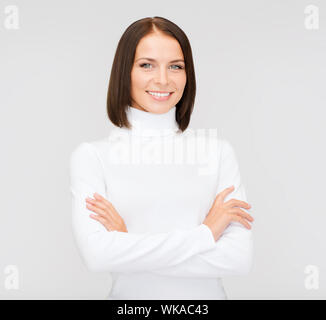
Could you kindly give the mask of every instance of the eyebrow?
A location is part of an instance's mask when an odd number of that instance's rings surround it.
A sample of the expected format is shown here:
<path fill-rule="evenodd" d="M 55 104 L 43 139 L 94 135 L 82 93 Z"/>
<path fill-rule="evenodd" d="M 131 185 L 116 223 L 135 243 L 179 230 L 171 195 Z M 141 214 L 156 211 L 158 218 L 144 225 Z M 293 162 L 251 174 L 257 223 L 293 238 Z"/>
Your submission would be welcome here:
<path fill-rule="evenodd" d="M 141 59 L 145 59 L 153 62 L 156 62 L 156 60 L 151 58 L 145 57 L 143 57 L 136 60 L 137 61 Z M 178 59 L 170 61 L 170 63 L 180 62 L 184 62 L 184 60 L 182 59 Z"/>

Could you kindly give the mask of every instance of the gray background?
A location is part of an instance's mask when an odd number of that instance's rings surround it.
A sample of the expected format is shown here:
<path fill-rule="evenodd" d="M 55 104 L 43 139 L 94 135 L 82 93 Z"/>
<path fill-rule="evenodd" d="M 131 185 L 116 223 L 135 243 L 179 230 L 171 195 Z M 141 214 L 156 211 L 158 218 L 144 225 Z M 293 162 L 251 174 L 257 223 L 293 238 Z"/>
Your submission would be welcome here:
<path fill-rule="evenodd" d="M 325 219 L 324 193 L 325 189 L 325 111 L 326 3 L 321 1 L 278 0 L 268 1 L 114 1 L 2 1 L 0 3 L 0 26 L 1 154 L 0 285 L 0 299 L 104 299 L 110 288 L 110 274 L 89 272 L 81 262 L 71 231 L 71 201 L 69 187 L 69 159 L 71 151 L 81 142 L 99 139 L 107 135 L 112 127 L 106 115 L 105 107 L 108 82 L 115 49 L 124 30 L 134 21 L 144 17 L 159 15 L 172 20 L 184 30 L 192 44 L 198 88 L 195 107 L 191 123 L 193 128 L 219 128 L 235 147 L 248 199 L 256 218 L 253 227 L 255 243 L 255 264 L 251 275 L 223 278 L 228 299 L 322 299 L 326 298 Z M 319 30 L 307 30 L 304 24 L 304 8 L 311 3 L 319 7 Z M 5 6 L 13 4 L 19 7 L 19 30 L 5 29 Z M 13 264 L 19 269 L 19 290 L 8 290 L 5 285 L 5 267 Z M 315 265 L 319 271 L 319 288 L 308 290 L 304 285 L 307 275 L 304 271 L 307 265 Z"/>

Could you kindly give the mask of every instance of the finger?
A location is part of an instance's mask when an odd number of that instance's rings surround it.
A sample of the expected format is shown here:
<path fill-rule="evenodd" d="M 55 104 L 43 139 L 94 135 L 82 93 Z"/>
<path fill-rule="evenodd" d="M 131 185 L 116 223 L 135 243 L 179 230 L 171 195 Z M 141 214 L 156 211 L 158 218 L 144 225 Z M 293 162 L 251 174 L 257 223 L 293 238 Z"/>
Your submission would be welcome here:
<path fill-rule="evenodd" d="M 235 214 L 232 214 L 232 216 L 231 220 L 238 222 L 245 226 L 247 229 L 251 229 L 251 227 L 249 223 L 244 219 L 240 216 Z"/>
<path fill-rule="evenodd" d="M 234 187 L 233 185 L 230 187 L 225 189 L 221 192 L 219 193 L 215 199 L 214 204 L 215 206 L 215 203 L 224 203 L 224 200 L 226 196 L 230 193 L 234 191 Z"/>
<path fill-rule="evenodd" d="M 110 214 L 112 210 L 113 211 L 112 213 L 115 213 L 117 215 L 119 215 L 113 206 L 111 202 L 110 202 L 106 199 L 97 193 L 94 193 L 94 196 L 98 202 L 102 204 L 107 208 L 110 210 Z M 113 214 L 112 215 L 113 218 Z"/>
<path fill-rule="evenodd" d="M 254 221 L 254 219 L 251 215 L 239 208 L 233 208 L 235 209 L 228 211 L 231 213 L 237 214 L 247 219 L 252 222 Z"/>
<path fill-rule="evenodd" d="M 114 207 L 113 206 L 112 203 L 107 200 L 107 199 L 103 197 L 99 194 L 98 193 L 94 193 L 94 197 L 98 200 L 102 201 L 104 204 L 110 208 Z"/>
<path fill-rule="evenodd" d="M 87 197 L 86 202 L 91 204 L 92 205 L 97 207 L 103 210 L 106 210 L 107 208 L 101 201 L 90 199 L 92 198 L 88 198 Z"/>
<path fill-rule="evenodd" d="M 105 218 L 108 218 L 108 216 L 106 212 L 105 210 L 104 212 L 104 210 L 97 207 L 91 204 L 87 203 L 86 206 L 88 209 L 96 213 L 97 213 L 101 216 Z"/>
<path fill-rule="evenodd" d="M 251 205 L 244 201 L 243 201 L 236 199 L 231 199 L 224 203 L 224 205 L 228 208 L 234 207 L 238 206 L 236 207 L 241 207 L 249 209 L 251 208 Z"/>
<path fill-rule="evenodd" d="M 98 215 L 91 214 L 90 217 L 95 220 L 99 221 L 106 229 L 110 231 L 112 229 L 109 223 L 102 217 Z"/>
<path fill-rule="evenodd" d="M 118 218 L 114 216 L 114 212 L 111 212 L 111 209 L 103 203 L 103 199 L 102 201 L 98 196 L 96 196 L 97 200 L 94 200 L 90 198 L 86 198 L 87 201 L 86 202 L 91 204 L 91 205 L 103 210 L 108 217 L 112 220 L 117 223 L 118 222 L 117 220 Z"/>
<path fill-rule="evenodd" d="M 96 200 L 100 201 L 105 205 L 109 207 L 111 207 L 111 203 L 105 198 L 99 194 L 98 193 L 94 193 L 94 196 Z"/>
<path fill-rule="evenodd" d="M 94 197 L 99 201 L 105 205 L 108 209 L 112 219 L 117 223 L 122 220 L 122 218 L 117 211 L 113 205 L 113 204 L 103 197 L 97 193 L 94 193 Z"/>
<path fill-rule="evenodd" d="M 90 198 L 87 198 L 86 201 L 86 203 L 89 203 L 94 206 L 98 208 L 103 210 L 105 213 L 110 219 L 111 220 L 115 222 L 119 222 L 116 220 L 119 218 L 115 217 L 114 212 L 110 212 L 112 211 L 112 209 L 105 205 L 102 200 L 94 200 Z"/>

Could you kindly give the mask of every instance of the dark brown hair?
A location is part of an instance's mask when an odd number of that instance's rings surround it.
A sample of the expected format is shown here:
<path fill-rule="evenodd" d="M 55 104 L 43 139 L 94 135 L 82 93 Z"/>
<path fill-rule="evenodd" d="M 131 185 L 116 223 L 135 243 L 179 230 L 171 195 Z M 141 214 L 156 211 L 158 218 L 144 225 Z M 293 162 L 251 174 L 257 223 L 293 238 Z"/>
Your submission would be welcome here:
<path fill-rule="evenodd" d="M 176 118 L 179 128 L 182 132 L 188 127 L 191 115 L 193 110 L 196 92 L 196 86 L 195 73 L 190 43 L 185 33 L 174 23 L 162 17 L 155 16 L 141 19 L 134 22 L 126 29 L 119 41 L 112 66 L 107 95 L 107 114 L 112 123 L 117 126 L 131 128 L 131 125 L 127 118 L 126 110 L 129 104 L 131 107 L 131 72 L 134 62 L 136 48 L 140 40 L 145 36 L 153 32 L 158 31 L 173 37 L 179 42 L 184 56 L 186 76 L 187 78 L 186 83 L 182 97 L 176 105 Z"/>

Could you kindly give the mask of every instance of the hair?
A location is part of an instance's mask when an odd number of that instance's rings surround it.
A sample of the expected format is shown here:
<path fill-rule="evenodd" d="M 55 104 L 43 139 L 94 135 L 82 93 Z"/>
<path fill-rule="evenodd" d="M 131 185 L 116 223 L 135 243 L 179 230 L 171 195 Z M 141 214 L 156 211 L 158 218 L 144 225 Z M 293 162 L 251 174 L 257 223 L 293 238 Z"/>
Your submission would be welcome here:
<path fill-rule="evenodd" d="M 186 83 L 182 97 L 176 105 L 176 118 L 179 128 L 182 132 L 188 127 L 191 115 L 193 110 L 196 92 L 196 86 L 195 73 L 190 43 L 185 33 L 174 23 L 162 17 L 157 16 L 153 17 L 147 17 L 133 22 L 125 31 L 121 37 L 118 44 L 112 66 L 107 95 L 107 114 L 112 123 L 117 126 L 131 128 L 131 124 L 128 120 L 126 112 L 128 105 L 131 106 L 131 71 L 133 66 L 136 49 L 139 42 L 144 36 L 154 32 L 161 32 L 176 39 L 180 45 L 184 56 L 186 76 Z"/>

